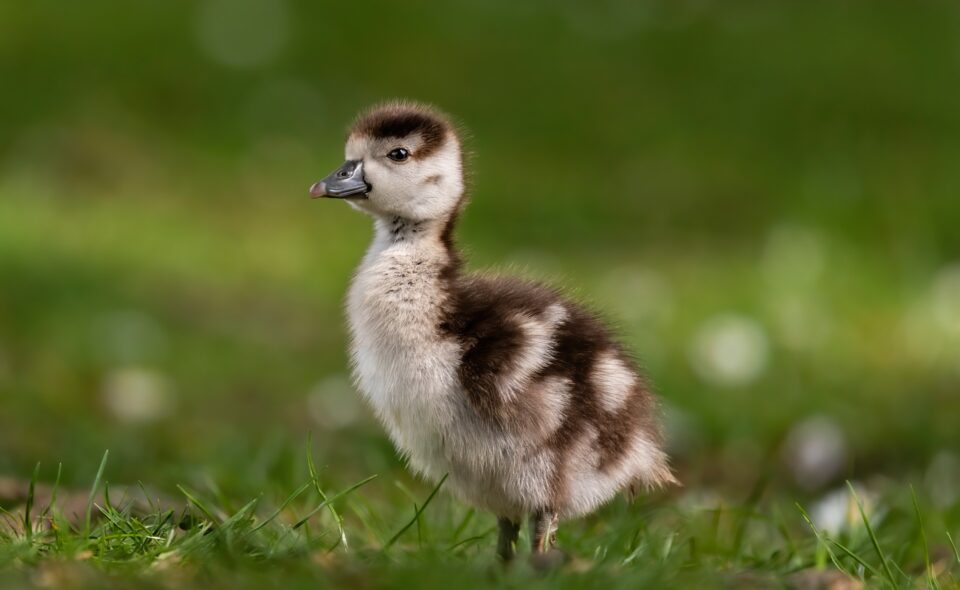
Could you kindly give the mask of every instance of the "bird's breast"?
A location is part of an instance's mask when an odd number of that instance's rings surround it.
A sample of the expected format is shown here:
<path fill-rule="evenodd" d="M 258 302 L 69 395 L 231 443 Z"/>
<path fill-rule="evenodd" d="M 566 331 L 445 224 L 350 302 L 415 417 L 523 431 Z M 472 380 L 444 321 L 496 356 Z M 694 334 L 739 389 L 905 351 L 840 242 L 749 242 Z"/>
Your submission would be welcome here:
<path fill-rule="evenodd" d="M 459 344 L 439 331 L 445 295 L 439 277 L 439 264 L 414 251 L 380 255 L 365 262 L 355 276 L 348 296 L 347 309 L 352 338 L 351 347 L 354 374 L 362 392 L 401 449 L 411 457 L 433 454 L 451 423 L 457 383 L 457 367 L 460 355 Z"/>

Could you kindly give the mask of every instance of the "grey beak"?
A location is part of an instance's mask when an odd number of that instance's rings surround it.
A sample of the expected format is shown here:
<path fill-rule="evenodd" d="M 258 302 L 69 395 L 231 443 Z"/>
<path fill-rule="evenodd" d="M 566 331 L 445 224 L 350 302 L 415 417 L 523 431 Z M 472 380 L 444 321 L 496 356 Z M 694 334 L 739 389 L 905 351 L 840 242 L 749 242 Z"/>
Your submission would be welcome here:
<path fill-rule="evenodd" d="M 365 180 L 363 172 L 363 160 L 347 160 L 343 165 L 322 180 L 313 184 L 310 189 L 311 198 L 329 197 L 334 198 L 343 198 L 360 195 L 365 199 L 365 193 L 369 192 L 372 188 Z"/>

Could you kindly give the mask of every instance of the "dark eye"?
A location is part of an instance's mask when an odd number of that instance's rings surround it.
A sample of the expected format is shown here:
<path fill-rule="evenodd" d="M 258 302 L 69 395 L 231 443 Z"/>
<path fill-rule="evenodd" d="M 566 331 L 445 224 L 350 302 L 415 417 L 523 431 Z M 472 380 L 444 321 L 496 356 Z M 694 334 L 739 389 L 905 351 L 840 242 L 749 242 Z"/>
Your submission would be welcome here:
<path fill-rule="evenodd" d="M 394 161 L 398 162 L 407 160 L 410 154 L 406 148 L 401 147 L 394 149 L 387 154 L 387 157 Z"/>

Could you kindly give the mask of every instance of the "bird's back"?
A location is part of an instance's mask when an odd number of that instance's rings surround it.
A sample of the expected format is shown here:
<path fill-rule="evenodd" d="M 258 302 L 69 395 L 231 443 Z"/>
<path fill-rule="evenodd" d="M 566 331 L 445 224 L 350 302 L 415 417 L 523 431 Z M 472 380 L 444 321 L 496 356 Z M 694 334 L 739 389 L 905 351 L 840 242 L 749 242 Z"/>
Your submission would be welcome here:
<path fill-rule="evenodd" d="M 593 496 L 606 495 L 609 487 L 629 482 L 652 486 L 674 481 L 661 448 L 656 400 L 634 361 L 595 314 L 550 287 L 514 278 L 470 275 L 457 279 L 451 289 L 443 329 L 460 342 L 461 358 L 457 373 L 467 405 L 483 420 L 504 432 L 527 442 L 533 448 L 549 453 L 554 464 L 550 495 L 561 502 L 594 506 Z M 602 485 L 603 476 L 610 476 L 609 485 Z M 604 489 L 584 489 L 595 484 Z"/>

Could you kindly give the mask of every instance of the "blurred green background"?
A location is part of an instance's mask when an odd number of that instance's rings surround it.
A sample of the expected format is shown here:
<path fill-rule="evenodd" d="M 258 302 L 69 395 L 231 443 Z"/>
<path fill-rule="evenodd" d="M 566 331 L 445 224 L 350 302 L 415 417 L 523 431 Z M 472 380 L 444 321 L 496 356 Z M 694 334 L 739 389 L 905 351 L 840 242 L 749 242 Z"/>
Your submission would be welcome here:
<path fill-rule="evenodd" d="M 714 2 L 710 0 L 396 3 L 251 0 L 34 2 L 0 3 L 0 382 L 0 474 L 23 478 L 42 460 L 47 480 L 60 460 L 67 483 L 88 484 L 104 449 L 109 447 L 111 481 L 146 481 L 165 489 L 201 474 L 238 493 L 256 493 L 284 479 L 309 435 L 332 480 L 344 484 L 374 473 L 407 477 L 387 440 L 349 384 L 341 303 L 350 274 L 370 238 L 370 221 L 340 203 L 308 201 L 306 188 L 340 162 L 345 131 L 356 112 L 380 100 L 403 97 L 435 103 L 468 129 L 473 195 L 459 234 L 473 267 L 494 266 L 569 285 L 619 325 L 624 338 L 643 360 L 665 401 L 671 451 L 686 489 L 738 494 L 764 475 L 778 488 L 813 494 L 851 478 L 918 476 L 949 506 L 960 492 L 960 107 L 960 6 L 952 2 Z"/>

